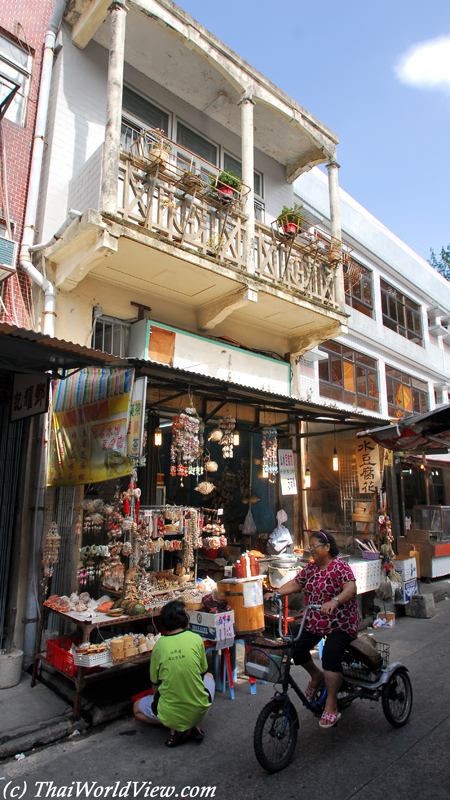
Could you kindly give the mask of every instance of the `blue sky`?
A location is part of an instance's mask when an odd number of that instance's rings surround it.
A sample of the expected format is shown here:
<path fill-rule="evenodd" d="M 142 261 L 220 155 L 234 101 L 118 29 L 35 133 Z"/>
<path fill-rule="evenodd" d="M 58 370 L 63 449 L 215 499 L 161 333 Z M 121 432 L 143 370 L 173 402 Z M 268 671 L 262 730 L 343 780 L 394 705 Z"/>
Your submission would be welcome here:
<path fill-rule="evenodd" d="M 437 251 L 450 242 L 449 200 L 450 174 L 450 0 L 378 0 L 377 4 L 362 0 L 313 0 L 309 2 L 280 0 L 229 0 L 224 4 L 203 0 L 180 0 L 179 5 L 340 136 L 338 155 L 341 186 L 389 228 L 427 260 L 431 246 Z"/>

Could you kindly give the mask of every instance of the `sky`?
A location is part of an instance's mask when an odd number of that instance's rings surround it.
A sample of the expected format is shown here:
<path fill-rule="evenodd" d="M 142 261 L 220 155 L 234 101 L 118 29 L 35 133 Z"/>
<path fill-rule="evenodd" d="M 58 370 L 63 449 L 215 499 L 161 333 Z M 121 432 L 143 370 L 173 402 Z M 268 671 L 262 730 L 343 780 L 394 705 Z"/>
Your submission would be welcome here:
<path fill-rule="evenodd" d="M 450 243 L 449 199 L 450 173 L 450 0 L 378 0 L 377 4 L 362 0 L 290 0 L 229 0 L 223 5 L 206 0 L 178 0 L 181 7 L 288 94 L 339 136 L 338 156 L 340 185 L 370 212 L 425 259 L 429 259 L 431 247 L 438 253 Z"/>

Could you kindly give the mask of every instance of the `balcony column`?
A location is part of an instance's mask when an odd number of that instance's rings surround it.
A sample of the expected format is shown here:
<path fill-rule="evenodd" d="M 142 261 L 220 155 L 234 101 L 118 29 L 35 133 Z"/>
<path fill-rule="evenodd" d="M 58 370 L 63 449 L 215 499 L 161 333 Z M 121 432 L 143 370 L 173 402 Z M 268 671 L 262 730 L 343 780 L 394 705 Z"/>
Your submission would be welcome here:
<path fill-rule="evenodd" d="M 340 166 L 334 159 L 326 165 L 328 172 L 329 200 L 330 206 L 330 220 L 331 236 L 337 240 L 342 241 L 341 223 L 340 216 L 340 205 L 339 190 L 338 171 Z M 340 261 L 336 269 L 336 299 L 341 309 L 345 310 L 345 305 L 344 282 L 342 261 Z"/>
<path fill-rule="evenodd" d="M 250 192 L 246 195 L 244 209 L 247 216 L 246 227 L 243 243 L 243 262 L 246 267 L 247 272 L 252 274 L 255 270 L 254 259 L 255 225 L 254 200 L 254 133 L 253 108 L 255 104 L 250 95 L 245 94 L 239 102 L 241 109 L 242 168 L 242 180 L 246 187 L 250 187 Z"/>
<path fill-rule="evenodd" d="M 106 114 L 105 141 L 103 150 L 102 169 L 101 205 L 104 212 L 116 215 L 118 206 L 118 186 L 122 101 L 124 58 L 126 22 L 127 9 L 123 0 L 114 0 L 109 7 L 111 24 L 106 97 Z"/>

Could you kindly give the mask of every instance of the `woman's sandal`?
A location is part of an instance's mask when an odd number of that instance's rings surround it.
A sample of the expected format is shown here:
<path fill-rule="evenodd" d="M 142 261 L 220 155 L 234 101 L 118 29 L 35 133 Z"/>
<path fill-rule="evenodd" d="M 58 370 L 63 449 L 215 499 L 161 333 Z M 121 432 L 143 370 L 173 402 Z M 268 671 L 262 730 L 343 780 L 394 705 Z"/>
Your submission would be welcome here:
<path fill-rule="evenodd" d="M 310 680 L 304 692 L 306 699 L 310 702 L 312 701 L 316 693 L 323 685 L 323 680 L 318 686 L 314 687 L 313 687 Z"/>
<path fill-rule="evenodd" d="M 166 746 L 172 748 L 182 744 L 188 741 L 191 737 L 192 733 L 192 729 L 190 729 L 180 732 L 175 732 L 169 736 L 169 739 L 165 743 Z"/>
<path fill-rule="evenodd" d="M 324 711 L 320 720 L 319 725 L 322 729 L 327 729 L 333 727 L 338 722 L 341 717 L 341 713 L 337 712 L 336 713 Z"/>
<path fill-rule="evenodd" d="M 194 726 L 191 730 L 191 735 L 194 742 L 199 744 L 199 743 L 203 742 L 204 736 L 204 731 L 201 730 L 198 726 Z"/>

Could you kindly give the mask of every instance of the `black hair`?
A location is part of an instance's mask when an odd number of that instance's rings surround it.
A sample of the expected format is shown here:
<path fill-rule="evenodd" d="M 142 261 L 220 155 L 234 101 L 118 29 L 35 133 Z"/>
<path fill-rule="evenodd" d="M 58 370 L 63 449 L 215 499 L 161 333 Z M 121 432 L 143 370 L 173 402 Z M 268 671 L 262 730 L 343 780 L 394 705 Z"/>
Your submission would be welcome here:
<path fill-rule="evenodd" d="M 330 549 L 329 551 L 331 556 L 334 557 L 339 554 L 339 549 L 335 539 L 330 533 L 326 533 L 322 531 L 313 531 L 311 534 L 310 539 L 316 539 L 321 544 L 330 544 Z"/>
<path fill-rule="evenodd" d="M 169 633 L 172 631 L 179 629 L 187 629 L 189 622 L 184 602 L 180 600 L 173 600 L 162 607 L 160 614 L 160 619 L 162 627 Z"/>

